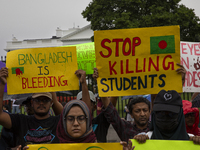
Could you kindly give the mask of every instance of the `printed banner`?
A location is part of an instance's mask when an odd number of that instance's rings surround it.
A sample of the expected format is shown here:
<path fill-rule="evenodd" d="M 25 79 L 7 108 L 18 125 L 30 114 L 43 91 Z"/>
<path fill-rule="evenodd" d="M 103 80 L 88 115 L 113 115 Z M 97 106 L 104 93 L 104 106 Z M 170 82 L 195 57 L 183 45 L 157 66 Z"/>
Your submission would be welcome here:
<path fill-rule="evenodd" d="M 38 48 L 24 49 L 12 51 L 7 53 L 7 58 L 6 67 L 8 67 L 9 75 L 7 79 L 7 86 L 8 84 L 7 90 L 8 94 L 19 94 L 23 93 L 44 92 L 60 91 L 75 90 L 79 90 L 79 82 L 77 76 L 73 73 L 78 69 L 77 64 L 76 47 L 50 47 L 48 48 Z"/>
<path fill-rule="evenodd" d="M 39 144 L 27 145 L 29 146 L 29 150 L 114 150 L 112 149 L 117 150 L 121 150 L 123 149 L 122 145 L 119 144 L 121 143 L 83 143 L 69 144 L 65 144 L 61 143 L 63 144 Z"/>
<path fill-rule="evenodd" d="M 180 63 L 180 30 L 179 26 L 170 26 L 166 27 L 139 28 L 131 29 L 110 30 L 100 31 L 95 31 L 94 34 L 95 47 L 96 59 L 96 65 L 98 69 L 99 74 L 98 83 L 99 95 L 103 97 L 104 96 L 123 96 L 132 95 L 153 94 L 157 94 L 161 89 L 170 90 L 175 90 L 178 92 L 182 92 L 182 88 L 181 75 L 177 74 L 175 70 L 179 68 L 175 63 Z"/>
<path fill-rule="evenodd" d="M 133 147 L 134 146 L 135 146 L 134 150 L 144 150 L 148 149 L 149 150 L 198 150 L 200 149 L 200 145 L 197 145 L 192 142 L 194 141 L 187 141 L 171 140 L 148 140 L 144 143 L 143 144 L 139 144 L 136 140 L 131 139 Z"/>
<path fill-rule="evenodd" d="M 187 72 L 186 71 L 185 82 L 183 88 L 183 92 L 199 92 L 200 82 L 200 47 L 200 42 L 181 42 L 180 46 L 181 52 L 181 63 L 185 68 Z"/>
<path fill-rule="evenodd" d="M 95 62 L 96 60 L 95 55 L 94 42 L 89 42 L 91 43 L 86 43 L 74 45 L 68 45 L 71 46 L 76 46 L 77 56 L 78 69 L 80 69 L 86 71 L 86 74 L 93 74 L 93 68 L 97 67 L 96 66 L 96 62 Z M 67 45 L 63 47 L 69 46 Z"/>

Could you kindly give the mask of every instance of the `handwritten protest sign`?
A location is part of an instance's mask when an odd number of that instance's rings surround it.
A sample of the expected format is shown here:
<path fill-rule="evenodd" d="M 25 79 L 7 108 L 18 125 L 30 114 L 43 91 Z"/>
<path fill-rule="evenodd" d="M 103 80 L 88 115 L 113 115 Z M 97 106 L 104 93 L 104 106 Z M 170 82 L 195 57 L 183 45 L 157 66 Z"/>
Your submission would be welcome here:
<path fill-rule="evenodd" d="M 153 150 L 162 150 L 160 149 L 165 150 L 199 150 L 200 146 L 200 145 L 196 145 L 192 142 L 194 141 L 187 141 L 171 140 L 147 140 L 146 143 L 140 144 L 135 140 L 131 139 L 133 147 L 134 146 L 135 146 L 134 150 L 146 150 L 144 149 Z"/>
<path fill-rule="evenodd" d="M 27 145 L 29 146 L 29 150 L 73 150 L 71 149 L 76 150 L 113 150 L 111 149 L 118 150 L 123 150 L 122 145 L 119 144 L 121 143 L 77 143 L 75 144 L 39 144 Z"/>
<path fill-rule="evenodd" d="M 86 74 L 93 74 L 93 68 L 96 67 L 96 62 L 95 62 L 96 60 L 95 55 L 94 42 L 89 42 L 91 43 L 86 43 L 74 45 L 68 45 L 71 46 L 76 46 L 77 56 L 78 69 L 82 69 L 82 70 L 86 71 Z M 68 46 L 67 44 L 66 46 Z"/>
<path fill-rule="evenodd" d="M 180 46 L 181 52 L 181 62 L 185 68 L 187 72 L 186 73 L 185 79 L 185 83 L 183 87 L 183 91 L 186 92 L 199 92 L 200 82 L 200 47 L 200 42 L 181 42 Z"/>
<path fill-rule="evenodd" d="M 178 92 L 182 92 L 182 88 L 181 75 L 176 73 L 175 69 L 180 68 L 175 64 L 180 62 L 180 30 L 179 26 L 170 26 L 166 27 L 141 28 L 133 29 L 125 29 L 115 30 L 95 31 L 94 34 L 95 47 L 96 59 L 96 65 L 99 71 L 98 86 L 100 96 L 122 96 L 131 95 L 150 94 L 154 94 L 158 93 L 161 89 L 170 90 L 175 90 Z"/>
<path fill-rule="evenodd" d="M 79 90 L 79 82 L 77 76 L 74 74 L 77 69 L 77 64 L 76 47 L 51 47 L 49 48 L 40 48 L 24 49 L 12 51 L 7 54 L 7 58 L 6 67 L 8 67 L 9 75 L 7 79 L 7 90 L 8 94 L 16 94 L 24 93 L 43 92 L 60 91 L 73 90 Z"/>

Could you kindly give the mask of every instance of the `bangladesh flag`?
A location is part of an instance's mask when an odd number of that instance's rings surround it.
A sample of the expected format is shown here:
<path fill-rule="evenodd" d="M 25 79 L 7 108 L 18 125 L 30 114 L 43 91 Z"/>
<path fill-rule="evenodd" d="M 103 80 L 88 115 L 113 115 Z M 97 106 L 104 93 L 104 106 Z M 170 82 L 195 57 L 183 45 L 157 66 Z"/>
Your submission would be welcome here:
<path fill-rule="evenodd" d="M 175 53 L 175 42 L 174 35 L 171 35 L 167 36 L 162 36 L 150 37 L 150 54 L 160 54 Z"/>
<path fill-rule="evenodd" d="M 12 67 L 11 70 L 12 70 L 12 74 L 20 75 L 24 73 L 24 67 Z"/>

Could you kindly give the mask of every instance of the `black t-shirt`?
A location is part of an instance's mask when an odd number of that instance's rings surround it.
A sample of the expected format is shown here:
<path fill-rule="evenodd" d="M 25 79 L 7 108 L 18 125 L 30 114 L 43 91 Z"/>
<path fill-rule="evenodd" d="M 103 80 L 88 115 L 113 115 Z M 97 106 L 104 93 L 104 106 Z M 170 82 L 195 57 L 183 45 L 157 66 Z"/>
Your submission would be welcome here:
<path fill-rule="evenodd" d="M 28 116 L 20 114 L 10 114 L 11 119 L 12 123 L 12 128 L 9 130 L 14 133 L 15 137 L 14 135 L 15 139 L 14 140 L 16 145 L 22 145 L 22 147 L 29 144 L 34 144 L 47 143 L 45 144 L 52 143 L 59 143 L 59 141 L 56 135 L 56 129 L 60 116 L 50 116 L 49 118 L 41 120 L 36 119 L 34 116 Z"/>
<path fill-rule="evenodd" d="M 93 125 L 96 124 L 98 125 L 95 131 L 95 134 L 98 142 L 107 142 L 106 136 L 107 138 L 108 129 L 110 124 L 105 117 L 102 111 L 98 116 L 92 119 L 92 123 Z"/>

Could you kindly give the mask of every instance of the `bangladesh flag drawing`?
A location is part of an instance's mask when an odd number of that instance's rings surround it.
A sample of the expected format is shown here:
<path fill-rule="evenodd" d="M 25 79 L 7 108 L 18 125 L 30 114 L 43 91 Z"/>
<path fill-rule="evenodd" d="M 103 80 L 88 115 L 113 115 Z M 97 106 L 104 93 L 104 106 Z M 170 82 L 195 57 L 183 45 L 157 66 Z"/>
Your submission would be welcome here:
<path fill-rule="evenodd" d="M 19 76 L 23 74 L 24 72 L 24 67 L 12 67 L 11 70 L 12 70 L 12 74 L 16 74 L 16 76 Z"/>
<path fill-rule="evenodd" d="M 150 37 L 150 54 L 160 54 L 175 53 L 175 42 L 174 35 L 171 35 L 167 36 L 160 36 Z"/>

